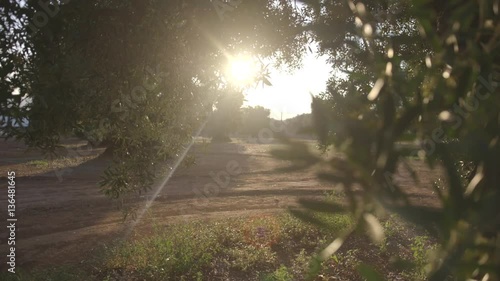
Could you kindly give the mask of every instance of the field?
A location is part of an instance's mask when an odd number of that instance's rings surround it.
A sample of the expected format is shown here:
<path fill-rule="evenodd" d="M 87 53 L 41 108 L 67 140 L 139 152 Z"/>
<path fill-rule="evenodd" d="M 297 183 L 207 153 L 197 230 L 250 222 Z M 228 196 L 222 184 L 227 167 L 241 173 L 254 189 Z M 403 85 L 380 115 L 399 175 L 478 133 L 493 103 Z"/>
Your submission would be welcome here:
<path fill-rule="evenodd" d="M 322 229 L 306 224 L 287 214 L 286 209 L 297 205 L 297 199 L 306 197 L 330 200 L 343 200 L 341 189 L 333 184 L 317 181 L 315 168 L 297 172 L 279 171 L 290 163 L 272 158 L 268 151 L 279 144 L 252 144 L 239 140 L 225 144 L 195 143 L 189 154 L 196 164 L 182 163 L 137 224 L 123 220 L 124 214 L 118 203 L 106 198 L 100 191 L 98 183 L 108 160 L 99 156 L 104 150 L 87 148 L 84 143 L 71 138 L 66 142 L 59 158 L 48 160 L 35 151 L 27 151 L 23 145 L 12 141 L 0 141 L 0 169 L 2 186 L 7 186 L 7 171 L 16 171 L 16 271 L 20 272 L 17 277 L 6 272 L 6 262 L 1 263 L 1 280 L 300 280 L 306 276 L 312 255 L 350 225 L 350 217 L 344 214 L 328 218 L 331 228 Z M 423 269 L 416 267 L 404 270 L 394 267 L 389 257 L 396 256 L 421 265 L 432 242 L 422 231 L 395 217 L 388 217 L 384 223 L 388 236 L 383 245 L 372 245 L 361 232 L 349 239 L 336 256 L 324 264 L 316 280 L 361 280 L 355 268 L 362 262 L 375 263 L 388 280 L 412 280 L 422 275 Z M 422 162 L 412 161 L 421 178 L 420 188 L 403 171 L 397 178 L 415 204 L 435 206 L 437 201 L 430 189 L 422 188 L 432 184 L 438 177 L 437 173 L 428 170 Z M 151 197 L 152 191 L 128 203 L 140 211 Z M 2 229 L 0 251 L 3 258 L 8 250 L 6 243 L 8 233 Z M 7 191 L 0 194 L 1 206 L 7 206 Z M 196 196 L 207 187 L 211 193 L 207 198 Z M 7 218 L 6 207 L 2 207 L 0 218 L 4 223 Z"/>

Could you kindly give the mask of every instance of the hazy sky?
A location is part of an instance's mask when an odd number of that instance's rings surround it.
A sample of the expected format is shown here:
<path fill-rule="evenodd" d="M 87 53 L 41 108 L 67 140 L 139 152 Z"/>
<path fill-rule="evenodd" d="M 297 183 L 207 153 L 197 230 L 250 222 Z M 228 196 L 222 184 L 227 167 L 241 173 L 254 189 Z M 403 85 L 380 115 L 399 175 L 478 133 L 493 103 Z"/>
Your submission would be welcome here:
<path fill-rule="evenodd" d="M 271 110 L 271 118 L 279 119 L 283 113 L 283 120 L 301 114 L 310 112 L 311 94 L 315 95 L 326 90 L 326 82 L 330 76 L 331 66 L 327 64 L 324 56 L 317 58 L 317 53 L 309 53 L 304 57 L 302 68 L 296 70 L 290 74 L 275 69 L 271 69 L 271 80 L 272 86 L 265 86 L 263 89 L 262 85 L 246 90 L 246 99 L 245 106 L 252 106 L 259 105 Z"/>

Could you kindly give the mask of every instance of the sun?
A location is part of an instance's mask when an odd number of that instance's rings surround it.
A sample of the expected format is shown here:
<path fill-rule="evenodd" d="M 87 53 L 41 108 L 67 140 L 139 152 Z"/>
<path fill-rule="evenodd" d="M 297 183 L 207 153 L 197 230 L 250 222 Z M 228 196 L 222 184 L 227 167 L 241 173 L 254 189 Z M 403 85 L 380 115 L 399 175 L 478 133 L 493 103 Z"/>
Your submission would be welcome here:
<path fill-rule="evenodd" d="M 258 63 L 249 55 L 239 55 L 234 57 L 230 58 L 227 71 L 231 82 L 240 86 L 246 86 L 255 81 L 257 75 L 259 71 Z"/>

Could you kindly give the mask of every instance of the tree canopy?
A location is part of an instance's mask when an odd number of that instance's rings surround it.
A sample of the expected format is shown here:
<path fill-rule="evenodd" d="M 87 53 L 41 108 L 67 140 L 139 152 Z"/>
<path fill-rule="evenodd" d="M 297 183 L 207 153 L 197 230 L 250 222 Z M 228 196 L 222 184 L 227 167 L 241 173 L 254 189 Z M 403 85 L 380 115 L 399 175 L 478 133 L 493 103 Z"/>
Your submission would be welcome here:
<path fill-rule="evenodd" d="M 212 138 L 212 142 L 231 142 L 229 135 L 236 131 L 242 120 L 242 114 L 241 109 L 244 99 L 243 93 L 236 90 L 229 90 L 222 94 L 215 104 L 216 109 L 209 118 L 207 124 L 207 129 L 208 133 Z"/>
<path fill-rule="evenodd" d="M 264 128 L 269 127 L 270 117 L 270 110 L 261 106 L 249 106 L 251 107 L 246 107 L 242 109 L 242 125 L 240 131 L 240 133 L 247 135 L 250 137 L 258 137 L 259 132 Z"/>
<path fill-rule="evenodd" d="M 158 173 L 160 164 L 176 155 L 207 118 L 217 101 L 222 89 L 229 87 L 222 70 L 230 57 L 240 52 L 251 51 L 262 57 L 274 57 L 282 63 L 297 64 L 304 47 L 295 29 L 301 21 L 290 3 L 275 5 L 266 1 L 246 1 L 238 4 L 238 10 L 223 3 L 204 1 L 50 1 L 42 5 L 36 1 L 20 2 L 12 0 L 2 2 L 1 75 L 0 115 L 13 120 L 29 120 L 29 127 L 19 128 L 9 121 L 4 123 L 2 130 L 6 136 L 23 140 L 30 146 L 52 153 L 59 143 L 61 136 L 76 134 L 96 144 L 103 143 L 112 148 L 114 164 L 106 171 L 103 182 L 107 194 L 114 197 L 148 188 Z"/>

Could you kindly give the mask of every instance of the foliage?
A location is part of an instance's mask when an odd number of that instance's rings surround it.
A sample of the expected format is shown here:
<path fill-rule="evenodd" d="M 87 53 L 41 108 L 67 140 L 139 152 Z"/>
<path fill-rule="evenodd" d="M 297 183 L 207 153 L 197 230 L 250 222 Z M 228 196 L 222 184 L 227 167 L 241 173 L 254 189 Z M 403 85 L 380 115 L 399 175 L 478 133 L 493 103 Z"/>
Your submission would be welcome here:
<path fill-rule="evenodd" d="M 241 107 L 243 104 L 243 95 L 241 92 L 233 91 L 227 91 L 215 102 L 216 109 L 210 117 L 207 123 L 207 130 L 209 134 L 214 142 L 226 142 L 230 141 L 229 134 L 237 130 L 238 127 L 241 123 L 242 116 Z"/>
<path fill-rule="evenodd" d="M 286 120 L 286 131 L 287 135 L 292 136 L 312 136 L 314 133 L 314 129 L 311 114 L 307 113 L 305 114 L 301 114 L 294 117 Z"/>
<path fill-rule="evenodd" d="M 358 228 L 365 228 L 375 241 L 384 241 L 383 229 L 377 217 L 387 211 L 398 213 L 407 219 L 423 225 L 434 233 L 438 229 L 440 246 L 435 257 L 429 260 L 429 280 L 444 280 L 453 276 L 459 280 L 485 276 L 495 280 L 499 278 L 498 236 L 500 232 L 500 197 L 498 168 L 500 164 L 500 97 L 498 89 L 500 17 L 498 17 L 498 1 L 489 0 L 471 1 L 396 1 L 372 0 L 365 1 L 304 1 L 313 12 L 312 22 L 304 27 L 318 42 L 322 53 L 329 55 L 330 62 L 344 73 L 334 75 L 329 81 L 327 91 L 312 101 L 313 116 L 321 145 L 325 148 L 333 146 L 346 157 L 330 159 L 324 163 L 333 171 L 320 174 L 320 178 L 343 185 Z M 411 156 L 419 156 L 431 167 L 442 166 L 447 179 L 445 190 L 434 189 L 443 207 L 439 209 L 411 204 L 405 191 L 393 181 L 393 175 L 400 169 L 407 169 L 418 185 L 417 177 L 403 151 L 396 145 L 398 141 L 409 136 L 423 145 L 412 150 Z M 297 155 L 300 144 L 291 143 L 289 151 L 274 154 L 287 159 L 307 159 L 307 167 L 324 160 L 306 155 Z M 337 251 L 355 228 L 339 237 L 318 256 L 322 261 Z M 329 213 L 339 212 L 339 205 L 331 205 Z M 309 204 L 304 207 L 313 208 L 318 204 Z M 301 217 L 313 221 L 309 216 Z"/>
<path fill-rule="evenodd" d="M 271 274 L 270 274 L 264 278 L 264 281 L 286 281 L 293 280 L 293 276 L 289 271 L 289 270 L 286 266 L 282 265 L 276 270 L 276 271 Z"/>
<path fill-rule="evenodd" d="M 251 137 L 258 137 L 261 130 L 269 127 L 270 121 L 270 110 L 261 106 L 250 106 L 242 108 L 242 118 L 241 127 L 239 131 L 241 133 L 247 135 Z"/>
<path fill-rule="evenodd" d="M 424 236 L 418 236 L 413 239 L 412 245 L 411 243 L 410 248 L 412 250 L 414 261 L 416 264 L 418 270 L 414 270 L 414 275 L 420 279 L 424 279 L 426 277 L 425 266 L 427 265 L 429 258 L 431 249 L 428 248 L 428 238 Z"/>
<path fill-rule="evenodd" d="M 226 85 L 222 69 L 232 55 L 251 50 L 262 58 L 274 57 L 278 63 L 298 64 L 304 48 L 302 37 L 295 32 L 295 27 L 304 20 L 294 12 L 291 4 L 274 5 L 264 0 L 241 2 L 238 9 L 224 9 L 223 17 L 211 1 L 181 1 L 177 0 L 159 1 L 82 1 L 26 1 L 6 0 L 0 4 L 1 35 L 0 40 L 0 115 L 2 119 L 2 137 L 19 139 L 47 153 L 55 153 L 61 137 L 73 134 L 109 148 L 107 155 L 112 155 L 112 164 L 103 176 L 103 192 L 113 198 L 134 194 L 148 189 L 159 174 L 165 171 L 164 162 L 176 157 L 208 117 Z M 18 126 L 27 120 L 30 124 L 25 128 Z"/>

